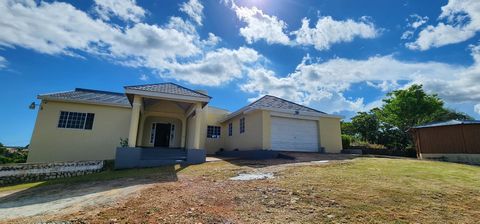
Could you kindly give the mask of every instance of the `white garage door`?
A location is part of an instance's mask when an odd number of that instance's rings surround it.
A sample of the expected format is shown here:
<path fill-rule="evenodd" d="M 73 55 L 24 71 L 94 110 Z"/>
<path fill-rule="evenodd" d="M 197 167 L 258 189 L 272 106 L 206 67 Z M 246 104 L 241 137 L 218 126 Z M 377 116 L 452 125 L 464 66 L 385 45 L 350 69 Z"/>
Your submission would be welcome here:
<path fill-rule="evenodd" d="M 287 151 L 317 152 L 319 147 L 318 138 L 318 134 L 317 121 L 311 120 L 305 120 L 289 118 L 277 117 L 271 117 L 271 140 L 272 150 Z"/>

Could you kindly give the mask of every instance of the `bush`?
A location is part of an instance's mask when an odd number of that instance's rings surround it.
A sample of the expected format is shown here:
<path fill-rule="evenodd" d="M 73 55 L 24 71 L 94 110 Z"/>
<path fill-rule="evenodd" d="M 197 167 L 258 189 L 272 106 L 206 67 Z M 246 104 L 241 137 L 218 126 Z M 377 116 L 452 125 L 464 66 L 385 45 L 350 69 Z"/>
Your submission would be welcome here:
<path fill-rule="evenodd" d="M 0 142 L 0 164 L 15 163 L 25 163 L 27 159 L 27 152 L 22 150 L 22 148 L 13 149 L 7 150 Z"/>
<path fill-rule="evenodd" d="M 341 136 L 342 143 L 342 147 L 343 149 L 347 149 L 351 147 L 351 144 L 353 140 L 353 137 L 349 135 L 343 134 Z"/>

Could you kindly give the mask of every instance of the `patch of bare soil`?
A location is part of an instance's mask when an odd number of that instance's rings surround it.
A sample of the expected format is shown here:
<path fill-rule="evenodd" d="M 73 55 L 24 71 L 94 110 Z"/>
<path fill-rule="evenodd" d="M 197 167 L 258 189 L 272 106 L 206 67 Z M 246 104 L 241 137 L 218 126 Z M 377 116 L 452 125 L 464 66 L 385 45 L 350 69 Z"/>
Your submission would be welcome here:
<path fill-rule="evenodd" d="M 266 217 L 271 217 L 264 220 L 293 222 L 289 218 L 297 216 L 311 216 L 317 213 L 315 208 L 303 208 L 301 202 L 301 193 L 279 187 L 276 182 L 285 178 L 282 174 L 285 169 L 297 166 L 315 166 L 335 162 L 335 158 L 326 156 L 302 160 L 299 154 L 300 160 L 285 160 L 281 159 L 254 161 L 240 161 L 214 162 L 186 168 L 186 172 L 178 172 L 176 181 L 169 182 L 142 182 L 138 180 L 131 179 L 129 184 L 125 179 L 100 183 L 88 183 L 62 188 L 55 186 L 37 189 L 32 192 L 26 192 L 10 197 L 7 202 L 0 202 L 0 217 L 10 218 L 22 216 L 27 217 L 8 221 L 12 222 L 67 221 L 75 223 L 244 223 L 257 222 Z M 239 181 L 229 179 L 241 173 L 258 173 L 266 172 L 274 174 L 275 178 L 271 179 Z M 298 213 L 293 216 L 285 214 Z M 273 220 L 272 217 L 281 217 Z"/>
<path fill-rule="evenodd" d="M 74 213 L 86 214 L 98 208 L 115 205 L 126 199 L 139 194 L 141 190 L 149 187 L 153 184 L 143 181 L 131 179 L 106 181 L 101 183 L 94 182 L 71 185 L 54 185 L 31 189 L 23 191 L 15 191 L 2 195 L 0 202 L 0 215 L 3 221 L 8 221 L 8 223 L 17 222 L 22 223 L 26 221 L 33 222 L 42 222 L 52 217 Z"/>

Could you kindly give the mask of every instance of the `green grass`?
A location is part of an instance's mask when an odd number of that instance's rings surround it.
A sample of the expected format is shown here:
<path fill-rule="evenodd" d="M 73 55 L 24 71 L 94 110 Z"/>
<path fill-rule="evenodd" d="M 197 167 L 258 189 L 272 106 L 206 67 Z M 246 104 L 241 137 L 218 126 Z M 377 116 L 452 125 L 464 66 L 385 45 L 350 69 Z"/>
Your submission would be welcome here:
<path fill-rule="evenodd" d="M 358 158 L 351 163 L 326 165 L 324 168 L 308 166 L 291 169 L 283 175 L 290 177 L 281 179 L 280 185 L 294 191 L 303 192 L 304 206 L 313 208 L 321 206 L 324 213 L 334 215 L 336 221 L 349 222 L 351 221 L 381 223 L 389 222 L 408 223 L 414 222 L 427 223 L 443 222 L 472 223 L 476 220 L 480 220 L 480 214 L 477 209 L 480 205 L 480 167 L 452 163 L 403 159 Z M 334 200 L 335 204 L 331 205 L 319 204 L 319 200 L 313 200 L 312 195 L 323 200 Z M 317 219 L 327 223 L 333 219 L 322 217 L 315 216 L 304 221 L 308 222 Z M 320 189 L 313 192 L 304 191 L 309 188 Z"/>

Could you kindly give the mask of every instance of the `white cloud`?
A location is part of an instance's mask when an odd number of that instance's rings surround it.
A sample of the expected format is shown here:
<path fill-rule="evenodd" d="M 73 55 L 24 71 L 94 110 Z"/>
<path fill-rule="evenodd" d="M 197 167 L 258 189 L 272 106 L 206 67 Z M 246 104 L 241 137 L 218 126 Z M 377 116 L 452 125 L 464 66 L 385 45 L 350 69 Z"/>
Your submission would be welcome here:
<path fill-rule="evenodd" d="M 390 91 L 397 88 L 402 88 L 413 83 L 423 84 L 427 92 L 435 93 L 448 102 L 458 102 L 475 103 L 480 102 L 480 89 L 478 85 L 480 81 L 480 47 L 473 47 L 472 52 L 475 62 L 472 66 L 456 66 L 448 64 L 435 62 L 413 62 L 397 60 L 392 55 L 371 57 L 365 60 L 355 60 L 338 58 L 323 62 L 312 62 L 307 58 L 302 61 L 292 73 L 282 77 L 269 70 L 263 68 L 252 69 L 249 73 L 247 82 L 240 85 L 243 91 L 260 95 L 271 94 L 311 106 L 327 112 L 354 111 L 368 110 L 375 106 L 381 105 L 381 101 L 377 100 L 366 104 L 363 98 L 349 98 L 344 95 L 353 86 L 364 82 L 383 91 Z M 403 86 L 399 84 L 400 81 L 409 83 Z"/>
<path fill-rule="evenodd" d="M 249 48 L 242 48 L 235 50 L 214 48 L 221 38 L 209 32 L 207 39 L 200 38 L 195 25 L 178 17 L 171 17 L 166 24 L 160 25 L 134 22 L 123 27 L 118 25 L 111 24 L 106 21 L 95 19 L 86 13 L 66 3 L 56 2 L 36 2 L 32 0 L 24 0 L 22 1 L 0 1 L 0 47 L 23 47 L 42 53 L 56 55 L 82 56 L 84 54 L 92 54 L 126 66 L 149 68 L 168 78 L 187 81 L 194 84 L 213 85 L 219 85 L 242 76 L 245 67 L 259 59 L 257 52 Z M 118 13 L 112 15 L 122 17 Z M 219 73 L 208 73 L 210 71 Z"/>
<path fill-rule="evenodd" d="M 378 31 L 375 27 L 374 24 L 366 20 L 366 18 L 362 18 L 361 21 L 355 21 L 350 19 L 338 21 L 329 16 L 319 18 L 314 28 L 310 28 L 310 21 L 305 18 L 302 21 L 302 27 L 298 30 L 291 33 L 296 36 L 295 43 L 302 45 L 313 45 L 318 50 L 328 50 L 332 44 L 343 42 L 350 42 L 355 38 L 374 38 L 378 35 Z"/>
<path fill-rule="evenodd" d="M 0 69 L 3 69 L 7 67 L 7 61 L 4 57 L 0 56 Z"/>
<path fill-rule="evenodd" d="M 480 114 L 480 104 L 476 104 L 474 107 L 474 111 L 478 114 Z"/>
<path fill-rule="evenodd" d="M 420 27 L 427 23 L 429 19 L 429 17 L 425 16 L 424 17 L 420 16 L 417 14 L 412 14 L 406 20 L 406 21 L 408 24 L 407 26 L 408 30 L 407 30 L 402 34 L 401 39 L 404 40 L 411 39 L 413 36 L 415 31 Z"/>
<path fill-rule="evenodd" d="M 412 29 L 416 29 L 418 28 L 427 22 L 428 22 L 429 18 L 426 16 L 422 17 L 416 14 L 412 14 L 414 15 L 410 15 L 410 20 L 407 20 L 410 22 L 409 27 L 414 28 Z"/>
<path fill-rule="evenodd" d="M 108 21 L 111 17 L 115 16 L 125 21 L 140 22 L 144 17 L 146 13 L 144 9 L 136 5 L 136 0 L 95 0 L 95 10 L 102 19 Z"/>
<path fill-rule="evenodd" d="M 267 43 L 272 44 L 276 43 L 285 45 L 289 44 L 290 40 L 286 33 L 284 31 L 288 25 L 283 21 L 274 16 L 267 15 L 261 10 L 255 7 L 250 8 L 246 7 L 238 7 L 232 0 L 232 8 L 236 13 L 237 17 L 242 21 L 246 23 L 245 27 L 240 28 L 240 33 L 246 40 L 250 44 L 257 41 L 261 40 L 265 40 Z"/>
<path fill-rule="evenodd" d="M 423 29 L 419 34 L 417 39 L 413 42 L 407 43 L 406 45 L 409 49 L 416 50 L 427 50 L 433 47 L 440 47 L 445 45 L 459 43 L 467 40 L 475 36 L 476 32 L 480 31 L 480 1 L 476 0 L 450 0 L 447 5 L 446 5 L 441 8 L 442 12 L 438 19 L 440 22 L 434 26 L 430 25 Z"/>
<path fill-rule="evenodd" d="M 141 81 L 145 81 L 149 80 L 149 77 L 145 74 L 141 74 L 139 78 Z"/>
<path fill-rule="evenodd" d="M 207 53 L 202 59 L 187 63 L 180 64 L 174 63 L 167 65 L 167 71 L 160 75 L 166 78 L 170 78 L 187 82 L 194 84 L 199 84 L 209 86 L 218 86 L 236 79 L 242 78 L 248 65 L 257 61 L 262 58 L 255 50 L 245 47 L 241 47 L 236 50 L 221 48 Z"/>
<path fill-rule="evenodd" d="M 204 8 L 202 4 L 197 0 L 188 0 L 190 1 L 181 4 L 180 11 L 184 12 L 185 13 L 195 22 L 199 25 L 202 25 L 203 9 Z"/>
<path fill-rule="evenodd" d="M 2 32 L 0 32 L 0 46 L 9 47 L 19 46 L 37 51 L 41 53 L 52 54 L 65 54 L 70 55 L 74 54 L 72 50 L 90 51 L 94 43 L 108 42 L 113 39 L 112 35 L 120 32 L 117 28 L 112 27 L 99 20 L 93 20 L 85 13 L 76 9 L 71 4 L 57 2 L 49 3 L 42 2 L 38 4 L 34 1 L 0 1 L 0 25 Z"/>
<path fill-rule="evenodd" d="M 264 39 L 269 44 L 298 45 L 313 46 L 318 50 L 328 50 L 332 44 L 343 42 L 350 42 L 355 38 L 374 38 L 378 35 L 378 31 L 375 27 L 373 23 L 369 22 L 365 17 L 359 21 L 355 21 L 350 19 L 346 20 L 335 20 L 329 16 L 319 18 L 315 26 L 311 29 L 309 20 L 305 18 L 302 21 L 302 25 L 300 29 L 289 33 L 295 37 L 291 41 L 287 29 L 287 23 L 275 16 L 269 15 L 265 13 L 261 10 L 255 7 L 250 8 L 238 6 L 231 0 L 232 9 L 236 12 L 237 17 L 242 21 L 246 23 L 246 26 L 240 28 L 240 34 L 245 38 L 246 42 L 250 44 Z"/>
<path fill-rule="evenodd" d="M 221 40 L 221 38 L 212 33 L 208 33 L 208 39 L 203 41 L 203 44 L 206 46 L 216 46 Z"/>

